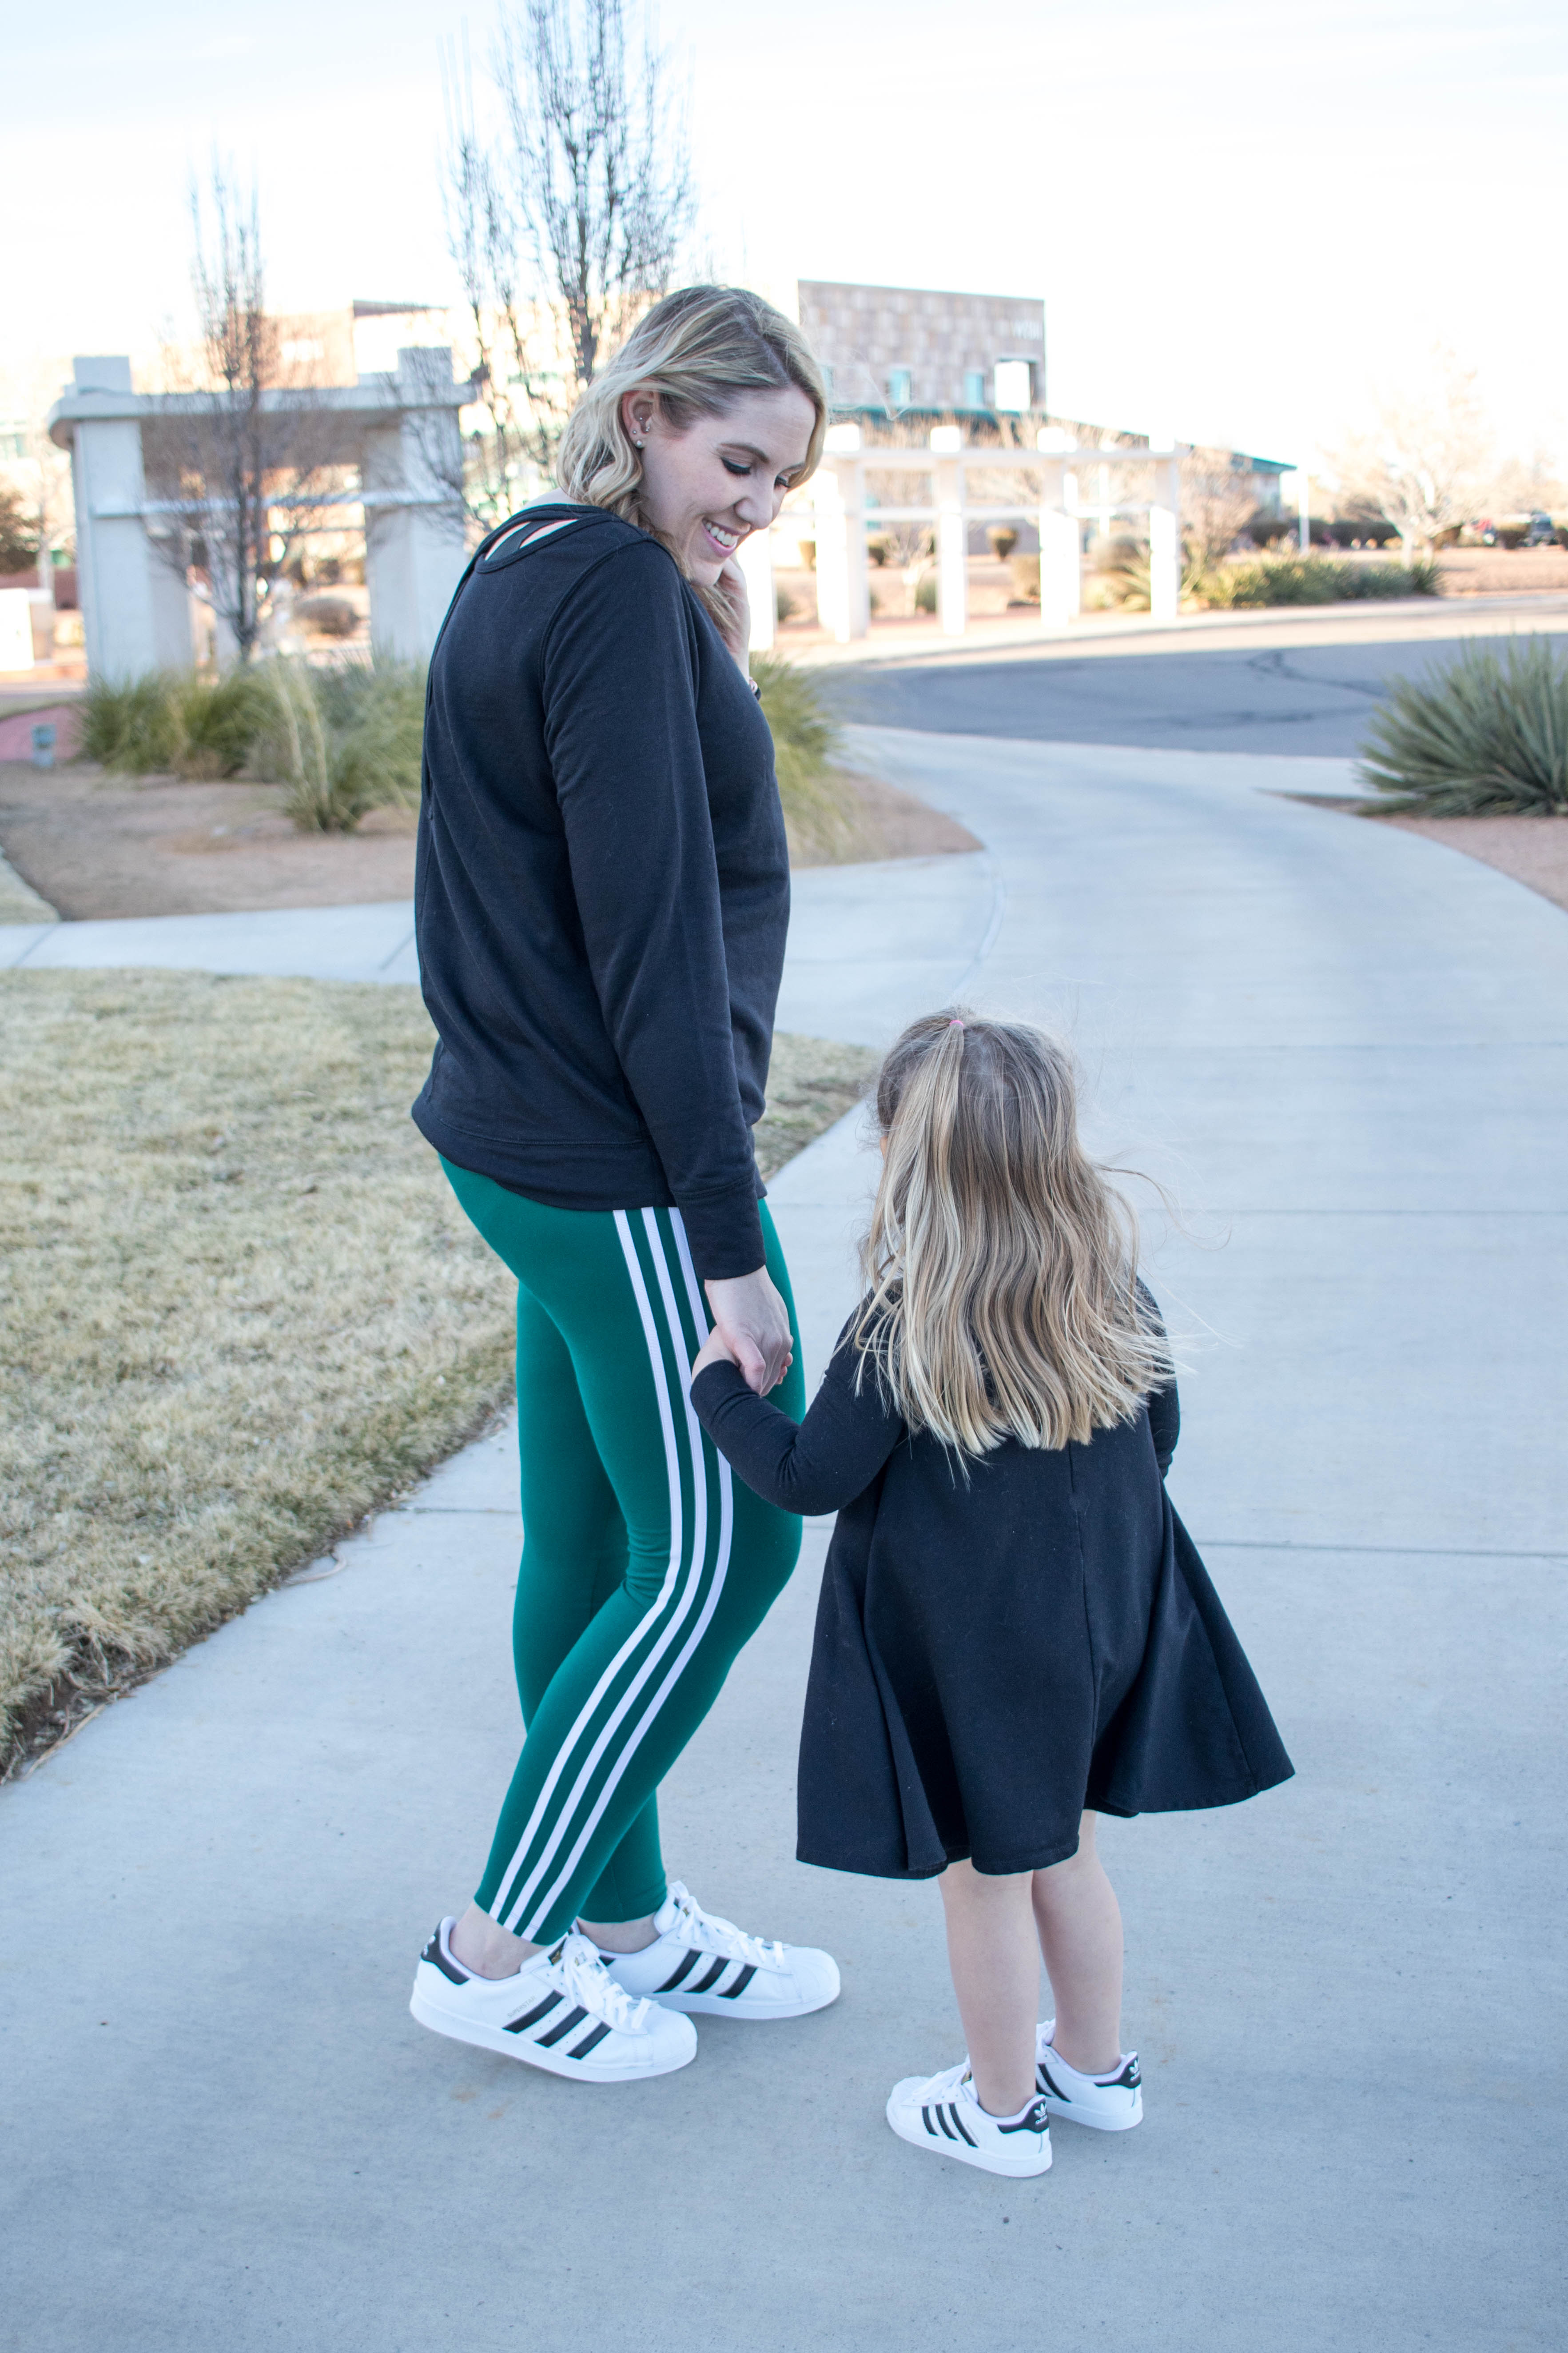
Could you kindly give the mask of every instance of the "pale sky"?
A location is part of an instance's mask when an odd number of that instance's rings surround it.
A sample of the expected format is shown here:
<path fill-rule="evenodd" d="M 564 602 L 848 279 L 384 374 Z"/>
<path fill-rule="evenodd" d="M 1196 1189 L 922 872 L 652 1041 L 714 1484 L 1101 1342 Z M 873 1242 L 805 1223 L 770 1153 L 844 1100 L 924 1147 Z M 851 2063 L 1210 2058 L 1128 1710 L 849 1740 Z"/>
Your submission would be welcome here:
<path fill-rule="evenodd" d="M 1561 295 L 1568 15 L 1558 0 L 992 0 L 985 7 L 816 0 L 769 9 L 724 0 L 660 0 L 661 36 L 695 70 L 692 129 L 711 251 L 726 272 L 769 288 L 798 276 L 1044 296 L 1049 404 L 1058 412 L 1298 459 L 1364 410 L 1370 384 L 1415 382 L 1436 340 L 1473 367 L 1506 444 L 1523 456 L 1542 445 L 1568 464 L 1568 312 Z M 441 130 L 440 43 L 467 30 L 476 61 L 486 54 L 493 9 L 424 0 L 284 0 L 242 9 L 224 0 L 80 0 L 68 11 L 19 7 L 8 11 L 0 114 L 13 231 L 0 255 L 6 355 L 148 349 L 187 301 L 186 177 L 216 143 L 258 174 L 274 307 L 304 310 L 373 299 L 449 299 L 435 164 Z"/>

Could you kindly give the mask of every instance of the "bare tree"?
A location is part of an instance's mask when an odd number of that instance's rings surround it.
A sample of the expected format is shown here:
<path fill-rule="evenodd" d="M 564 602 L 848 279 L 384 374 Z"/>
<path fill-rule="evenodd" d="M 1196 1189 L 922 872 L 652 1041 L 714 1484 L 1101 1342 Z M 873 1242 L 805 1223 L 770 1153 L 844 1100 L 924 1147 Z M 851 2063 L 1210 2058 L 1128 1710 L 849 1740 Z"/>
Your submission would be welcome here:
<path fill-rule="evenodd" d="M 1373 425 L 1346 436 L 1329 461 L 1344 503 L 1379 514 L 1399 533 L 1406 563 L 1419 548 L 1430 548 L 1440 534 L 1472 519 L 1485 492 L 1491 467 L 1491 438 L 1472 373 L 1461 367 L 1453 353 L 1440 346 L 1432 354 L 1428 375 L 1420 386 L 1382 397 Z"/>
<path fill-rule="evenodd" d="M 653 47 L 645 21 L 635 56 L 628 52 L 624 0 L 527 0 L 522 11 L 504 14 L 491 62 L 500 130 L 489 140 L 476 118 L 467 62 L 447 58 L 447 135 L 443 174 L 448 246 L 461 277 L 478 352 L 486 429 L 470 447 L 470 503 L 486 521 L 502 507 L 520 459 L 547 470 L 571 406 L 648 304 L 668 290 L 690 235 L 696 210 L 682 90 L 667 54 Z"/>
<path fill-rule="evenodd" d="M 191 185 L 194 290 L 199 335 L 196 386 L 165 394 L 142 436 L 154 543 L 215 612 L 242 664 L 252 658 L 261 636 L 268 596 L 302 535 L 321 526 L 323 508 L 342 486 L 342 469 L 332 466 L 331 416 L 311 386 L 282 366 L 276 327 L 267 311 L 257 192 L 241 192 L 232 170 L 215 158 L 206 188 Z"/>
<path fill-rule="evenodd" d="M 1237 466 L 1236 453 L 1221 448 L 1193 447 L 1180 460 L 1182 535 L 1188 564 L 1195 573 L 1207 573 L 1223 562 L 1258 510 L 1258 497 L 1250 465 Z"/>

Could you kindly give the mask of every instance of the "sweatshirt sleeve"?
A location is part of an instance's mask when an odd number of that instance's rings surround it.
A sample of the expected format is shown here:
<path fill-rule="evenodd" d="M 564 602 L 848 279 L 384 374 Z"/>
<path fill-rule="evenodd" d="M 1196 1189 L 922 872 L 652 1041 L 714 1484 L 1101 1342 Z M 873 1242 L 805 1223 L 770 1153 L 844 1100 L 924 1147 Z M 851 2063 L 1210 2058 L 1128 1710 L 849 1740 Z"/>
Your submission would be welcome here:
<path fill-rule="evenodd" d="M 1177 1385 L 1173 1372 L 1168 1381 L 1149 1394 L 1146 1403 L 1155 1454 L 1162 1479 L 1168 1472 L 1180 1433 L 1180 1409 Z M 1138 1284 L 1139 1293 L 1162 1337 L 1166 1329 L 1155 1300 L 1141 1280 Z"/>
<path fill-rule="evenodd" d="M 903 1421 L 881 1393 L 873 1367 L 868 1366 L 856 1394 L 857 1351 L 842 1337 L 816 1397 L 801 1424 L 752 1392 L 735 1365 L 724 1361 L 706 1366 L 691 1386 L 691 1403 L 706 1430 L 745 1483 L 765 1501 L 790 1512 L 810 1516 L 839 1510 L 870 1485 L 904 1434 Z"/>
<path fill-rule="evenodd" d="M 737 1084 L 718 875 L 696 708 L 700 649 L 683 584 L 667 554 L 652 541 L 628 544 L 596 564 L 573 589 L 552 624 L 543 656 L 545 732 L 589 966 L 620 1065 L 682 1215 L 699 1277 L 713 1280 L 750 1273 L 764 1263 L 754 1153 Z"/>

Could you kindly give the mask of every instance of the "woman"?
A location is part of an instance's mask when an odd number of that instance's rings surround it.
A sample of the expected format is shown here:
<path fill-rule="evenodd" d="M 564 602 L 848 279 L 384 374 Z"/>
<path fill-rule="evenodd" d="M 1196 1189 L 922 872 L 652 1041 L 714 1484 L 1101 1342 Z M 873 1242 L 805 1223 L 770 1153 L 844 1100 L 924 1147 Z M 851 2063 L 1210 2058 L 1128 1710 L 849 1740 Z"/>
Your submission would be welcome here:
<path fill-rule="evenodd" d="M 746 668 L 750 616 L 735 552 L 818 462 L 826 415 L 822 376 L 797 327 L 752 294 L 700 286 L 658 303 L 576 406 L 560 448 L 561 501 L 529 509 L 482 546 L 457 594 L 432 659 L 416 893 L 423 989 L 439 1039 L 415 1114 L 471 1220 L 518 1277 L 518 1398 L 524 1545 L 513 1645 L 527 1736 L 473 1905 L 437 1930 L 417 1968 L 412 2010 L 432 2029 L 582 2080 L 620 2081 L 668 2072 L 696 2055 L 691 2011 L 749 2018 L 796 2017 L 835 1999 L 839 1973 L 827 1954 L 763 1942 L 710 1915 L 663 1873 L 654 1794 L 795 1566 L 800 1524 L 739 1486 L 689 1412 L 688 1370 L 712 1322 L 758 1395 L 773 1390 L 798 1419 L 804 1401 L 786 1271 L 764 1206 L 749 1130 L 762 1111 L 788 913 L 788 864 L 769 738 Z"/>

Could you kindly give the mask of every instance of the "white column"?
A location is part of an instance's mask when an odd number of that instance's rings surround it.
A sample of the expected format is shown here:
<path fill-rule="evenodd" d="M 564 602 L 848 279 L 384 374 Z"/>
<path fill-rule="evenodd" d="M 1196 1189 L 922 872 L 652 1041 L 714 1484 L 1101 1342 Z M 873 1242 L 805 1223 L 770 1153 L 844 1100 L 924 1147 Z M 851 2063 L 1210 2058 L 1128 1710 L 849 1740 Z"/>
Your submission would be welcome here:
<path fill-rule="evenodd" d="M 764 527 L 752 533 L 740 546 L 737 561 L 746 582 L 751 616 L 750 651 L 764 653 L 772 650 L 775 641 L 776 601 L 771 529 Z"/>
<path fill-rule="evenodd" d="M 1044 457 L 1042 494 L 1039 512 L 1041 622 L 1064 627 L 1078 616 L 1081 608 L 1081 553 L 1077 515 L 1068 507 L 1076 508 L 1076 480 L 1064 466 L 1063 453 L 1073 446 L 1061 427 L 1044 427 L 1037 436 L 1037 446 Z"/>
<path fill-rule="evenodd" d="M 824 459 L 813 482 L 819 620 L 839 643 L 866 636 L 869 620 L 869 588 L 864 512 L 864 470 L 859 426 L 849 424 L 829 427 Z"/>
<path fill-rule="evenodd" d="M 96 677 L 127 679 L 157 668 L 189 670 L 193 656 L 187 590 L 183 576 L 149 542 L 143 518 L 145 493 L 139 416 L 135 412 L 129 358 L 117 355 L 76 358 L 71 442 L 78 543 L 79 591 L 89 670 Z M 94 395 L 101 397 L 102 417 L 80 413 Z"/>
<path fill-rule="evenodd" d="M 967 619 L 967 522 L 965 509 L 963 428 L 952 426 L 931 428 L 928 441 L 935 460 L 932 470 L 937 516 L 938 610 L 942 632 L 949 637 L 964 634 Z"/>
<path fill-rule="evenodd" d="M 400 351 L 385 422 L 366 429 L 363 444 L 362 485 L 370 495 L 365 508 L 366 579 L 370 592 L 372 639 L 377 651 L 400 659 L 425 659 L 429 654 L 466 560 L 461 482 L 462 456 L 449 348 L 427 347 Z"/>
<path fill-rule="evenodd" d="M 1179 611 L 1181 566 L 1179 458 L 1173 456 L 1157 465 L 1155 495 L 1149 515 L 1151 584 L 1151 618 L 1166 621 L 1175 619 Z"/>

